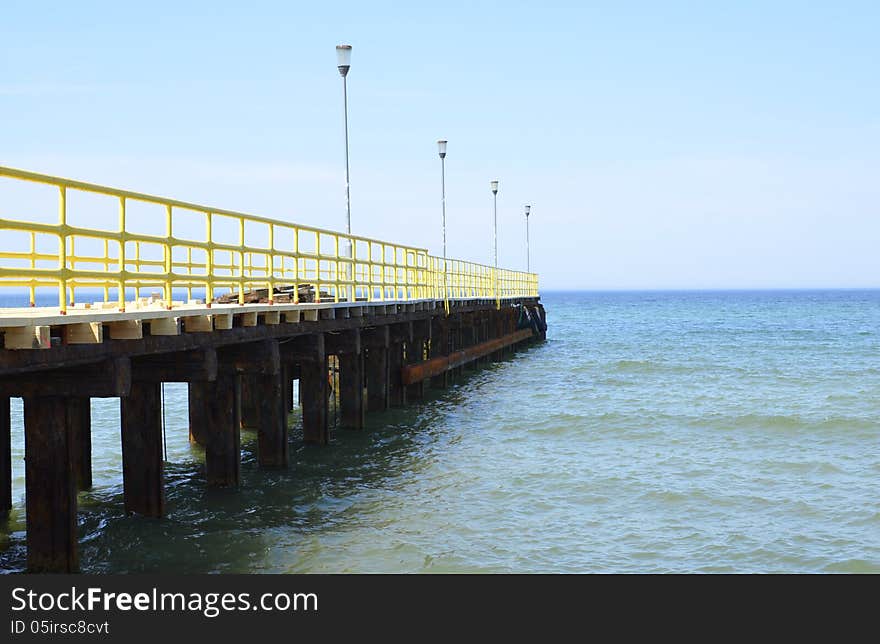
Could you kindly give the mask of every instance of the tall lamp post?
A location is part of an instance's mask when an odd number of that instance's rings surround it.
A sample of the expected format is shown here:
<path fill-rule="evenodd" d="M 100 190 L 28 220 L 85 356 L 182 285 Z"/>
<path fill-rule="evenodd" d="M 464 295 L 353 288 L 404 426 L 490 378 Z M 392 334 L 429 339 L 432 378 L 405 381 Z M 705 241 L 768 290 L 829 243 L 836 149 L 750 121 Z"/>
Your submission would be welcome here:
<path fill-rule="evenodd" d="M 336 46 L 338 70 L 343 79 L 344 107 L 345 149 L 346 179 L 346 198 L 347 218 L 346 233 L 351 236 L 350 185 L 348 118 L 347 97 L 347 77 L 351 64 L 351 46 L 344 44 Z M 344 257 L 353 258 L 351 238 L 345 241 L 343 251 Z M 353 285 L 346 285 L 347 299 L 353 301 L 355 297 Z M 345 273 L 346 279 L 350 280 L 352 276 L 352 264 L 347 261 Z"/>
<path fill-rule="evenodd" d="M 493 230 L 494 252 L 494 265 L 493 276 L 494 290 L 496 302 L 496 308 L 500 310 L 500 295 L 498 291 L 498 264 L 497 241 L 497 196 L 499 185 L 499 180 L 494 180 L 489 183 L 493 194 L 494 221 Z"/>
<path fill-rule="evenodd" d="M 448 296 L 447 273 L 446 229 L 446 209 L 445 186 L 445 161 L 447 145 L 447 140 L 438 140 L 438 152 L 441 162 L 441 184 L 442 206 L 442 224 L 443 246 L 443 291 L 444 305 L 447 316 L 449 312 Z"/>
<path fill-rule="evenodd" d="M 524 207 L 525 216 L 526 220 L 526 233 L 527 255 L 527 272 L 530 272 L 530 267 L 529 234 L 529 218 L 531 206 L 527 204 Z"/>

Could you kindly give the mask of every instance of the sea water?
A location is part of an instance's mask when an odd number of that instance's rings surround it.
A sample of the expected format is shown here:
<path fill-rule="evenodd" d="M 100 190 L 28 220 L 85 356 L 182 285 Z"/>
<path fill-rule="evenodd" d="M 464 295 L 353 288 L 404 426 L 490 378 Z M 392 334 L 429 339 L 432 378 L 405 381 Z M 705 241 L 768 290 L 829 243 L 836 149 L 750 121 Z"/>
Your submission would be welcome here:
<path fill-rule="evenodd" d="M 467 373 L 446 390 L 429 390 L 426 399 L 407 407 L 369 415 L 365 431 L 335 430 L 329 447 L 303 446 L 298 408 L 291 416 L 291 469 L 264 472 L 257 467 L 255 433 L 242 432 L 242 486 L 234 490 L 206 490 L 203 449 L 188 443 L 186 385 L 165 385 L 167 516 L 161 520 L 123 515 L 118 399 L 92 400 L 94 489 L 79 494 L 79 545 L 82 571 L 90 572 L 880 572 L 880 291 L 833 291 L 544 293 L 549 325 L 547 342 L 523 349 L 513 357 Z M 5 529 L 0 528 L 0 570 L 19 571 L 26 566 L 22 402 L 13 398 L 14 511 Z"/>

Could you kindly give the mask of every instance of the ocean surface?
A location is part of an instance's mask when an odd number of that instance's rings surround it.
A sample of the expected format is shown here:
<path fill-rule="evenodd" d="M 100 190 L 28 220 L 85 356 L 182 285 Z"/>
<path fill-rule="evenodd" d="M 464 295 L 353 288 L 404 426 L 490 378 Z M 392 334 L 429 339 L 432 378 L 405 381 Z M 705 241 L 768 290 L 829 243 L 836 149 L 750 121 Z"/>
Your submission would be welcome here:
<path fill-rule="evenodd" d="M 205 488 L 202 450 L 188 443 L 185 385 L 166 385 L 167 518 L 159 521 L 123 515 L 118 400 L 96 400 L 92 404 L 94 489 L 78 496 L 81 569 L 92 573 L 188 572 L 880 572 L 880 291 L 545 293 L 549 330 L 547 342 L 467 375 L 445 391 L 431 390 L 424 403 L 369 416 L 365 432 L 335 430 L 331 447 L 303 447 L 297 409 L 291 417 L 292 465 L 288 472 L 258 470 L 255 433 L 242 435 L 242 487 L 236 490 L 210 491 Z M 19 571 L 25 564 L 23 435 L 20 400 L 13 400 L 14 511 L 6 529 L 0 528 L 0 570 Z"/>

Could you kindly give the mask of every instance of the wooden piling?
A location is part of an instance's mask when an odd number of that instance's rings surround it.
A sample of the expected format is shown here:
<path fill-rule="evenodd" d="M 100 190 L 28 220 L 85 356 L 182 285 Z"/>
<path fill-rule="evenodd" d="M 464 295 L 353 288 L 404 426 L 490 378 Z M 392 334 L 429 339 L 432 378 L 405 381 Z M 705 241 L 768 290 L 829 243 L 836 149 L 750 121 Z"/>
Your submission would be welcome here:
<path fill-rule="evenodd" d="M 328 404 L 328 371 L 326 357 L 319 360 L 304 360 L 301 364 L 300 388 L 302 392 L 302 410 L 303 438 L 305 443 L 321 445 L 329 445 Z"/>
<path fill-rule="evenodd" d="M 0 487 L 0 519 L 7 517 L 12 507 L 12 475 L 10 398 L 6 396 L 0 396 Z"/>
<path fill-rule="evenodd" d="M 414 339 L 414 326 L 412 322 L 404 322 L 391 325 L 389 331 L 388 370 L 388 405 L 392 407 L 401 407 L 407 405 L 407 391 L 401 380 L 401 370 L 405 363 L 405 348 L 408 343 L 412 343 Z"/>
<path fill-rule="evenodd" d="M 133 381 L 129 395 L 121 398 L 121 423 L 124 505 L 126 513 L 135 513 L 150 517 L 160 517 L 164 515 L 165 506 L 162 428 L 161 382 Z"/>
<path fill-rule="evenodd" d="M 56 396 L 31 396 L 24 399 L 25 432 L 27 561 L 28 572 L 68 573 L 77 571 L 78 563 L 76 514 L 77 510 L 76 489 L 71 456 L 72 443 L 67 420 L 67 404 L 64 398 Z"/>
<path fill-rule="evenodd" d="M 389 361 L 388 356 L 390 344 L 390 328 L 386 325 L 363 331 L 362 337 L 363 345 L 366 349 L 365 366 L 367 397 L 367 412 L 383 411 L 389 408 Z"/>
<path fill-rule="evenodd" d="M 374 346 L 367 349 L 366 360 L 367 404 L 367 410 L 371 412 L 387 410 L 389 405 L 388 392 L 389 371 L 388 348 Z"/>
<path fill-rule="evenodd" d="M 420 336 L 416 336 L 413 342 L 406 343 L 404 364 L 413 364 L 424 360 L 425 339 Z M 424 396 L 425 381 L 420 381 L 406 387 L 406 395 L 408 401 L 422 400 Z"/>
<path fill-rule="evenodd" d="M 286 364 L 282 364 L 282 384 L 283 412 L 285 416 L 285 426 L 287 421 L 286 416 L 293 411 L 293 391 L 291 373 L 292 370 L 290 365 L 285 363 Z"/>
<path fill-rule="evenodd" d="M 427 347 L 431 337 L 431 322 L 429 318 L 428 320 L 421 320 L 413 323 L 413 340 L 406 345 L 406 364 L 413 364 L 424 361 L 427 356 Z M 411 385 L 407 385 L 407 397 L 411 400 L 419 400 L 423 398 L 427 382 L 424 379 Z"/>
<path fill-rule="evenodd" d="M 300 403 L 302 411 L 303 439 L 305 443 L 324 445 L 329 444 L 329 376 L 325 333 L 296 336 L 280 347 L 280 359 L 282 363 L 290 364 L 294 374 L 298 376 Z"/>
<path fill-rule="evenodd" d="M 189 438 L 190 442 L 195 443 L 203 447 L 207 445 L 207 434 L 206 405 L 209 401 L 207 398 L 207 383 L 202 381 L 188 383 L 188 404 L 189 426 Z"/>
<path fill-rule="evenodd" d="M 338 355 L 340 370 L 340 426 L 350 429 L 363 429 L 365 417 L 364 384 L 364 357 L 362 353 L 342 353 Z"/>
<path fill-rule="evenodd" d="M 268 468 L 287 468 L 289 460 L 289 450 L 287 437 L 286 402 L 283 392 L 282 383 L 284 379 L 282 373 L 251 376 L 250 382 L 254 388 L 252 392 L 256 394 L 255 406 L 257 413 L 258 445 L 258 462 L 261 467 Z"/>
<path fill-rule="evenodd" d="M 401 380 L 401 370 L 404 364 L 404 343 L 401 342 L 397 343 L 392 343 L 388 352 L 388 404 L 392 407 L 401 407 L 407 405 L 407 392 Z"/>
<path fill-rule="evenodd" d="M 232 369 L 224 368 L 218 372 L 216 381 L 205 383 L 205 398 L 204 413 L 206 433 L 206 447 L 205 451 L 207 484 L 211 487 L 232 487 L 240 484 L 240 405 L 236 403 L 239 398 L 239 378 Z"/>
<path fill-rule="evenodd" d="M 259 408 L 260 386 L 257 378 L 249 374 L 241 374 L 241 429 L 257 429 L 259 425 Z"/>
<path fill-rule="evenodd" d="M 432 326 L 429 356 L 431 358 L 435 358 L 449 354 L 448 339 L 448 318 L 434 318 L 431 322 Z M 430 379 L 430 385 L 435 388 L 445 388 L 449 386 L 450 380 L 449 372 L 445 371 L 444 372 Z"/>
<path fill-rule="evenodd" d="M 72 397 L 67 399 L 67 421 L 69 425 L 72 447 L 73 470 L 78 490 L 89 490 L 92 486 L 91 437 L 91 424 L 90 399 L 86 397 Z"/>

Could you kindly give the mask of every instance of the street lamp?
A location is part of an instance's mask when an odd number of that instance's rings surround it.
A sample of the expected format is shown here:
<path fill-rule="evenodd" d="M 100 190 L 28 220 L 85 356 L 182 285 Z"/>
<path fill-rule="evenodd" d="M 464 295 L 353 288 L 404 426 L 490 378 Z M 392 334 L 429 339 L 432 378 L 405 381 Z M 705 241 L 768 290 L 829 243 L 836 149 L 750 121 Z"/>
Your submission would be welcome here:
<path fill-rule="evenodd" d="M 497 245 L 497 196 L 499 185 L 499 180 L 494 180 L 489 183 L 493 194 L 494 218 L 493 234 L 494 246 L 494 288 L 496 303 L 496 307 L 500 310 L 500 297 L 498 291 L 498 268 Z"/>
<path fill-rule="evenodd" d="M 524 207 L 526 222 L 526 232 L 527 254 L 527 272 L 530 272 L 529 245 L 529 218 L 531 206 L 527 204 Z"/>
<path fill-rule="evenodd" d="M 345 44 L 336 46 L 338 70 L 343 79 L 344 105 L 345 151 L 346 177 L 346 197 L 347 219 L 346 233 L 350 236 L 351 232 L 350 187 L 349 148 L 348 121 L 347 94 L 347 77 L 351 64 L 351 46 Z M 343 255 L 349 258 L 353 257 L 351 237 L 344 242 Z M 346 263 L 345 277 L 350 280 L 352 276 L 352 263 Z M 352 285 L 347 299 L 354 300 L 354 289 Z M 348 284 L 345 291 L 349 291 Z"/>
<path fill-rule="evenodd" d="M 442 224 L 443 246 L 443 290 L 444 304 L 447 315 L 449 311 L 447 279 L 446 275 L 447 271 L 446 230 L 446 209 L 445 186 L 445 161 L 447 145 L 447 140 L 437 140 L 438 152 L 441 162 L 441 184 L 442 206 Z"/>

